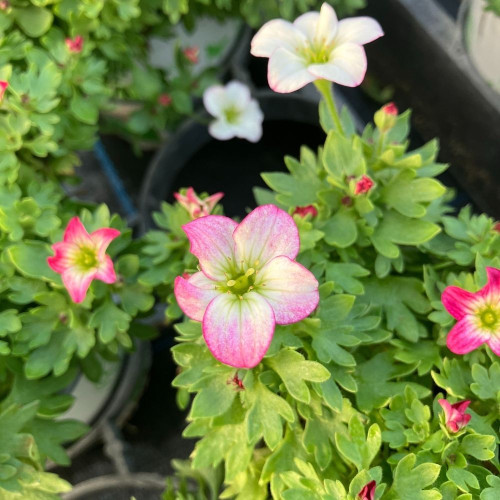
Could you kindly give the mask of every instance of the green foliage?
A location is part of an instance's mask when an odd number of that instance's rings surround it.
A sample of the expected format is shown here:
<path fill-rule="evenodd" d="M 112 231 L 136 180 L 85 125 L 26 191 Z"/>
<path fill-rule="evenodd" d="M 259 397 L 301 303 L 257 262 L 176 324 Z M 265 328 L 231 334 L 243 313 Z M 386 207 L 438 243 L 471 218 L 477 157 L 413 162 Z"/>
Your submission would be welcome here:
<path fill-rule="evenodd" d="M 191 321 L 178 324 L 179 337 L 172 353 L 181 370 L 173 383 L 184 394 L 194 395 L 185 436 L 197 438 L 189 477 L 215 466 L 224 472 L 222 498 L 356 500 L 361 490 L 372 480 L 376 481 L 375 499 L 390 500 L 491 500 L 497 494 L 498 452 L 498 408 L 500 364 L 486 347 L 465 356 L 454 356 L 447 348 L 444 341 L 454 321 L 441 304 L 441 292 L 450 284 L 475 292 L 486 283 L 485 266 L 500 267 L 500 234 L 495 229 L 493 220 L 484 215 L 473 215 L 467 207 L 454 217 L 446 205 L 451 196 L 435 177 L 447 167 L 437 162 L 438 145 L 435 140 L 414 151 L 409 147 L 409 112 L 399 115 L 393 129 L 382 131 L 370 125 L 358 136 L 346 109 L 341 115 L 344 133 L 338 131 L 325 105 L 319 111 L 327 134 L 325 145 L 315 153 L 303 146 L 299 159 L 285 158 L 289 173 L 263 173 L 263 178 L 271 190 L 255 190 L 258 203 L 274 203 L 293 214 L 297 206 L 314 205 L 318 215 L 293 215 L 299 229 L 301 248 L 298 260 L 315 274 L 319 282 L 320 305 L 310 317 L 296 324 L 277 327 L 271 346 L 261 363 L 252 370 L 236 370 L 220 364 L 212 357 L 202 338 L 200 325 Z M 166 204 L 156 219 L 165 231 L 151 235 L 147 251 L 160 267 L 173 255 L 171 235 L 185 253 L 185 239 L 176 230 L 181 222 L 176 208 Z M 471 422 L 456 434 L 447 429 L 442 408 L 437 401 L 443 397 L 453 402 L 470 399 Z M 375 182 L 368 192 L 356 194 L 356 184 L 365 174 Z M 194 271 L 196 263 L 185 258 L 182 271 Z M 208 498 L 206 484 L 200 481 L 199 498 Z"/>

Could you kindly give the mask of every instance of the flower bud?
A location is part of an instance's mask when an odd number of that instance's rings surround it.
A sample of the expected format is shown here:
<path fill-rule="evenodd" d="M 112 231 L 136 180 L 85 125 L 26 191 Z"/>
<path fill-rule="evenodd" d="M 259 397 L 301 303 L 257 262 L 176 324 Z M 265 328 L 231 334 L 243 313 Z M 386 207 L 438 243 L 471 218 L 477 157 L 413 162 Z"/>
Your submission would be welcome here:
<path fill-rule="evenodd" d="M 384 133 L 392 129 L 395 125 L 397 120 L 398 114 L 398 109 L 395 104 L 391 102 L 382 107 L 379 111 L 375 112 L 374 121 L 378 129 Z"/>

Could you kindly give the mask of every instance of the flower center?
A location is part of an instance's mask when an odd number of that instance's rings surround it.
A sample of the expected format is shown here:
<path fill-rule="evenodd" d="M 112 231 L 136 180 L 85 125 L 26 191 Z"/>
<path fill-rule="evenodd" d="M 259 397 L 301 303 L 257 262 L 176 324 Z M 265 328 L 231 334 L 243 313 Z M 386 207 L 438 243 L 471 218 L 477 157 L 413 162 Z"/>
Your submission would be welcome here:
<path fill-rule="evenodd" d="M 254 289 L 254 286 L 256 274 L 254 268 L 249 268 L 244 274 L 233 278 L 228 280 L 225 284 L 221 284 L 220 290 L 224 292 L 228 292 L 240 296 Z"/>
<path fill-rule="evenodd" d="M 299 50 L 300 55 L 306 59 L 308 65 L 313 64 L 321 64 L 328 63 L 330 60 L 331 53 L 333 49 L 333 44 L 315 43 L 313 44 L 309 44 Z"/>
<path fill-rule="evenodd" d="M 499 316 L 498 311 L 495 310 L 490 306 L 481 311 L 479 314 L 479 318 L 482 326 L 487 329 L 494 330 L 499 324 Z"/>
<path fill-rule="evenodd" d="M 75 260 L 76 265 L 81 269 L 87 271 L 95 268 L 98 266 L 98 262 L 97 253 L 95 249 L 87 247 L 80 247 L 78 254 Z"/>
<path fill-rule="evenodd" d="M 233 106 L 229 107 L 224 110 L 224 114 L 227 122 L 231 124 L 235 124 L 238 120 L 240 115 L 240 110 Z"/>

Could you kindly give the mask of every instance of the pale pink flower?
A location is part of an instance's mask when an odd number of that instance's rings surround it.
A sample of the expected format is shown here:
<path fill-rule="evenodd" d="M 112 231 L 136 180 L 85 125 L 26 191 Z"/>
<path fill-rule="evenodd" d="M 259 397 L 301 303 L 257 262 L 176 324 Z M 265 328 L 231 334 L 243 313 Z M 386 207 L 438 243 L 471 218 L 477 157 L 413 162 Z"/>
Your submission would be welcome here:
<path fill-rule="evenodd" d="M 82 36 L 78 35 L 73 38 L 66 38 L 65 41 L 67 47 L 70 52 L 75 53 L 79 53 L 81 52 L 83 48 L 83 44 L 84 40 Z"/>
<path fill-rule="evenodd" d="M 166 93 L 163 93 L 159 95 L 157 101 L 162 107 L 167 107 L 171 104 L 172 100 L 171 96 L 170 95 Z"/>
<path fill-rule="evenodd" d="M 299 252 L 299 235 L 297 227 L 292 217 L 274 205 L 264 205 L 255 209 L 238 224 L 231 219 L 223 216 L 209 216 L 197 219 L 183 226 L 191 245 L 190 251 L 199 259 L 200 270 L 187 280 L 176 277 L 174 289 L 179 306 L 189 318 L 202 322 L 203 336 L 214 357 L 223 363 L 239 368 L 251 368 L 257 365 L 266 353 L 273 336 L 276 324 L 283 325 L 294 323 L 304 319 L 317 307 L 319 299 L 318 283 L 312 273 L 294 260 Z"/>
<path fill-rule="evenodd" d="M 196 193 L 192 187 L 188 187 L 185 194 L 178 192 L 174 193 L 175 199 L 183 206 L 193 219 L 210 215 L 215 206 L 225 194 L 220 192 L 214 194 L 202 200 Z"/>
<path fill-rule="evenodd" d="M 454 354 L 466 354 L 486 343 L 496 355 L 500 357 L 500 270 L 492 267 L 487 267 L 488 284 L 476 293 L 472 293 L 455 286 L 450 286 L 445 289 L 442 295 L 442 303 L 449 313 L 458 321 L 447 336 L 447 346 Z"/>
<path fill-rule="evenodd" d="M 354 192 L 356 196 L 357 195 L 364 194 L 370 191 L 374 185 L 373 181 L 369 176 L 363 175 L 361 179 L 356 183 Z"/>
<path fill-rule="evenodd" d="M 354 87 L 360 85 L 364 78 L 367 67 L 367 58 L 362 46 L 384 35 L 378 22 L 368 17 L 347 18 L 339 22 L 333 8 L 324 2 L 319 12 L 311 12 L 303 14 L 292 23 L 281 19 L 272 20 L 263 25 L 251 41 L 251 53 L 255 56 L 269 58 L 268 73 L 268 83 L 274 91 L 282 93 L 293 92 L 318 79 L 325 79 L 345 86 Z"/>
<path fill-rule="evenodd" d="M 359 491 L 358 498 L 360 500 L 374 500 L 375 496 L 376 486 L 376 481 L 372 480 L 364 486 L 360 492 Z"/>
<path fill-rule="evenodd" d="M 451 404 L 445 399 L 439 399 L 438 402 L 444 411 L 445 421 L 446 426 L 449 431 L 455 433 L 457 432 L 467 425 L 471 418 L 471 414 L 466 414 L 465 412 L 471 401 L 470 400 L 454 403 L 456 404 Z"/>
<path fill-rule="evenodd" d="M 198 62 L 199 58 L 199 47 L 195 46 L 191 46 L 193 47 L 188 47 L 183 50 L 183 53 L 186 58 L 193 64 L 199 63 Z"/>
<path fill-rule="evenodd" d="M 212 86 L 205 90 L 203 97 L 204 106 L 210 114 L 216 118 L 209 126 L 209 133 L 215 138 L 221 140 L 227 140 L 236 137 L 246 139 L 251 142 L 258 142 L 262 135 L 262 124 L 264 117 L 257 101 L 252 99 L 249 88 L 245 85 L 237 81 L 231 81 L 226 86 L 216 85 Z"/>
<path fill-rule="evenodd" d="M 7 81 L 4 81 L 0 80 L 0 101 L 3 99 L 5 92 L 9 84 Z"/>
<path fill-rule="evenodd" d="M 48 265 L 56 272 L 61 274 L 62 280 L 72 300 L 76 303 L 82 302 L 92 281 L 97 279 L 109 284 L 116 282 L 116 276 L 112 260 L 105 252 L 112 240 L 119 236 L 120 231 L 112 228 L 101 228 L 89 234 L 78 217 L 73 217 L 69 222 L 65 230 L 62 242 L 57 242 L 51 246 L 56 255 L 47 258 Z"/>
<path fill-rule="evenodd" d="M 300 207 L 296 207 L 292 215 L 298 215 L 302 217 L 304 217 L 310 214 L 313 218 L 314 217 L 318 215 L 318 212 L 316 208 L 312 205 L 307 205 L 309 206 Z"/>

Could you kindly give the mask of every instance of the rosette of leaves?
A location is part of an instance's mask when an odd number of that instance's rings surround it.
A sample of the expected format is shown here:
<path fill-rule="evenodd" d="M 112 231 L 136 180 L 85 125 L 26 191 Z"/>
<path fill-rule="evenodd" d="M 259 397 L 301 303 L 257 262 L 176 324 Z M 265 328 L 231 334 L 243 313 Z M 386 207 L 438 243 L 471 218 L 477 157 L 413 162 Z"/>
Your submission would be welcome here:
<path fill-rule="evenodd" d="M 163 2 L 130 0 L 68 2 L 64 0 L 42 1 L 12 0 L 0 8 L 0 79 L 8 82 L 9 86 L 0 107 L 0 182 L 15 180 L 21 162 L 27 162 L 36 170 L 63 175 L 72 174 L 75 166 L 80 163 L 74 151 L 91 148 L 96 138 L 101 112 L 115 108 L 113 103 L 132 101 L 132 110 L 118 120 L 109 120 L 107 130 L 126 133 L 129 138 L 157 138 L 160 132 L 177 127 L 182 119 L 193 112 L 192 98 L 202 93 L 206 86 L 214 82 L 214 71 L 210 69 L 196 73 L 177 47 L 176 74 L 166 75 L 147 64 L 148 37 L 157 31 L 167 36 L 169 24 L 161 10 Z M 68 49 L 65 40 L 76 36 L 83 37 L 82 51 L 75 53 Z M 172 105 L 162 107 L 157 98 L 168 93 Z"/>
<path fill-rule="evenodd" d="M 389 130 L 368 125 L 361 135 L 357 133 L 347 109 L 341 114 L 343 132 L 336 129 L 326 107 L 321 106 L 321 119 L 328 137 L 317 153 L 303 147 L 300 159 L 285 158 L 289 173 L 267 173 L 262 175 L 272 191 L 257 189 L 256 196 L 259 204 L 274 203 L 293 214 L 298 206 L 314 205 L 317 215 L 294 215 L 301 237 L 301 251 L 297 260 L 314 272 L 320 284 L 320 304 L 313 316 L 293 325 L 277 327 L 271 346 L 261 363 L 252 370 L 237 370 L 217 362 L 206 347 L 199 322 L 188 321 L 176 325 L 178 344 L 171 350 L 180 370 L 172 385 L 178 388 L 178 403 L 189 410 L 185 438 L 197 438 L 188 473 L 184 467 L 180 477 L 201 478 L 208 469 L 221 468 L 224 472 L 220 496 L 211 496 L 205 485 L 198 498 L 355 500 L 366 483 L 377 481 L 375 499 L 429 499 L 492 500 L 498 493 L 498 431 L 500 382 L 498 360 L 491 352 L 480 350 L 459 358 L 446 349 L 445 338 L 453 322 L 439 301 L 444 287 L 451 284 L 475 291 L 486 283 L 485 266 L 500 267 L 500 237 L 493 220 L 484 215 L 472 215 L 468 208 L 455 217 L 447 204 L 452 195 L 435 177 L 447 167 L 436 160 L 438 149 L 436 140 L 412 151 L 408 142 L 409 113 L 403 113 Z M 444 397 L 456 400 L 470 399 L 471 422 L 457 434 L 448 431 L 437 399 Z M 366 175 L 374 182 L 366 192 L 356 193 L 356 183 Z M 165 498 L 185 498 L 171 486 Z"/>
<path fill-rule="evenodd" d="M 151 287 L 136 282 L 141 269 L 139 253 L 141 242 L 133 243 L 131 232 L 117 215 L 111 216 L 106 206 L 83 207 L 66 199 L 56 183 L 47 182 L 41 183 L 37 177 L 26 177 L 22 185 L 15 183 L 2 189 L 0 196 L 0 264 L 1 268 L 0 289 L 0 349 L 3 356 L 19 358 L 25 361 L 24 372 L 27 379 L 40 379 L 52 372 L 56 376 L 63 375 L 77 359 L 81 368 L 93 381 L 99 378 L 101 357 L 117 359 L 122 349 L 133 349 L 133 337 L 149 336 L 151 331 L 134 320 L 150 310 L 154 302 Z M 94 282 L 84 303 L 78 306 L 71 301 L 58 275 L 49 268 L 46 258 L 52 254 L 51 243 L 61 240 L 63 228 L 74 214 L 79 214 L 83 223 L 89 231 L 104 227 L 115 227 L 122 233 L 109 249 L 109 255 L 113 258 L 118 279 L 115 284 L 108 286 L 101 282 Z"/>

